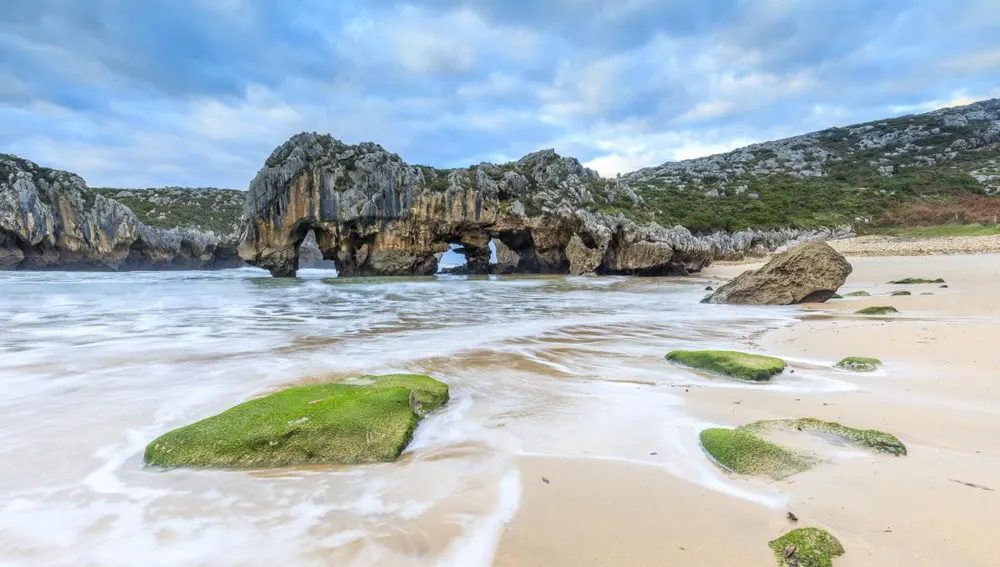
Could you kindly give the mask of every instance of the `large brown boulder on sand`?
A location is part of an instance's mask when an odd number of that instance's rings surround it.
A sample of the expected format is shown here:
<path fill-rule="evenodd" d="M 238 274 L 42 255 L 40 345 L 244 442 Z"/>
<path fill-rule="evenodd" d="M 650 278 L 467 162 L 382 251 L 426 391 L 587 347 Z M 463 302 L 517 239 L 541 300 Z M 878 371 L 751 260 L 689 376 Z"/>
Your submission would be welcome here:
<path fill-rule="evenodd" d="M 852 272 L 852 267 L 844 257 L 823 241 L 815 241 L 793 248 L 773 258 L 762 268 L 745 272 L 720 288 L 704 299 L 702 303 L 716 303 L 766 305 L 784 305 L 811 302 L 824 302 L 831 298 Z"/>

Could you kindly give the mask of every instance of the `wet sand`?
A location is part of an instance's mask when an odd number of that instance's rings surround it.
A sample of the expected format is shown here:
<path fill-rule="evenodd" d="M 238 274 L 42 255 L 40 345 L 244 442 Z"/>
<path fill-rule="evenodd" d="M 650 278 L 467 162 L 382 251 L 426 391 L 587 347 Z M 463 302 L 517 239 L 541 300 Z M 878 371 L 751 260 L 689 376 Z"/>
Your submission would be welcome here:
<path fill-rule="evenodd" d="M 524 486 L 520 510 L 503 535 L 495 563 L 499 567 L 579 565 L 639 566 L 648 565 L 773 565 L 767 542 L 794 526 L 784 516 L 791 509 L 799 518 L 797 525 L 827 528 L 841 540 L 848 553 L 834 562 L 837 567 L 994 566 L 1000 564 L 1000 473 L 1000 313 L 995 294 L 1000 276 L 1000 255 L 875 258 L 849 258 L 855 269 L 843 291 L 867 290 L 874 296 L 803 306 L 801 323 L 746 338 L 742 347 L 785 357 L 797 374 L 836 381 L 840 391 L 803 392 L 779 387 L 789 374 L 769 385 L 751 389 L 692 387 L 683 393 L 686 409 L 701 419 L 732 427 L 758 419 L 814 417 L 856 427 L 881 429 L 897 435 L 908 447 L 909 456 L 874 455 L 843 446 L 830 449 L 830 462 L 781 481 L 729 477 L 727 482 L 744 487 L 776 490 L 788 498 L 785 507 L 770 507 L 725 495 L 671 476 L 669 468 L 612 461 L 521 458 L 518 462 Z M 884 370 L 867 375 L 836 371 L 830 366 L 845 356 L 873 356 L 884 360 Z M 901 315 L 870 318 L 853 315 L 855 310 L 872 305 L 894 305 Z M 946 278 L 949 288 L 932 285 L 894 286 L 885 282 L 905 277 Z M 704 278 L 730 278 L 753 266 L 730 266 L 708 269 Z M 889 297 L 896 288 L 911 291 L 913 296 Z"/>

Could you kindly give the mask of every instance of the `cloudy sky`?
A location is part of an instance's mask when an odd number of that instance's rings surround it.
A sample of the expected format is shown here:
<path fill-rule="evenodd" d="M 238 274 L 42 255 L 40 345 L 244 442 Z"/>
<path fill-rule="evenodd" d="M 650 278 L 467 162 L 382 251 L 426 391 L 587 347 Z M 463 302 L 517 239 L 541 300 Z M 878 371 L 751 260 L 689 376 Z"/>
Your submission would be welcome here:
<path fill-rule="evenodd" d="M 44 0 L 4 0 L 0 15 L 0 150 L 83 175 L 91 185 L 138 187 L 170 185 L 245 188 L 273 147 L 302 130 L 328 132 L 348 142 L 375 141 L 412 162 L 451 168 L 486 161 L 506 161 L 547 146 L 578 158 L 606 175 L 668 161 L 715 153 L 758 141 L 1000 95 L 1000 0 L 654 0 Z"/>

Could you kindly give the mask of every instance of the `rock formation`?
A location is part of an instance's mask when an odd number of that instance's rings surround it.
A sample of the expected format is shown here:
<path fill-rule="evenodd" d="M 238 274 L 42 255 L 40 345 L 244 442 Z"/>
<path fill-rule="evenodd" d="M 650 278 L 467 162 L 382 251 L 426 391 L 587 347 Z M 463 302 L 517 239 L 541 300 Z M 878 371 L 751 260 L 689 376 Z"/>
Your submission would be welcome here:
<path fill-rule="evenodd" d="M 607 182 L 572 158 L 561 157 L 551 150 L 540 151 L 505 165 L 482 164 L 464 169 L 445 170 L 409 165 L 377 144 L 348 145 L 327 135 L 301 132 L 275 150 L 250 185 L 245 206 L 239 253 L 248 263 L 268 269 L 274 276 L 294 276 L 299 264 L 299 247 L 311 230 L 325 259 L 333 261 L 343 276 L 423 275 L 436 273 L 440 256 L 454 243 L 468 261 L 463 273 L 538 273 L 670 275 L 698 272 L 718 255 L 737 254 L 736 249 L 766 251 L 796 238 L 829 237 L 831 232 L 768 232 L 752 231 L 696 237 L 682 227 L 665 228 L 653 223 L 641 225 L 622 216 L 588 212 L 583 206 L 593 202 L 589 189 Z M 498 264 L 490 265 L 490 242 L 497 248 Z"/>
<path fill-rule="evenodd" d="M 235 240 L 193 230 L 165 230 L 152 228 L 139 221 L 130 209 L 118 202 L 91 191 L 80 177 L 68 172 L 49 169 L 10 155 L 0 154 L 0 269 L 88 269 L 92 270 L 193 269 L 233 267 L 242 265 L 235 252 Z"/>
<path fill-rule="evenodd" d="M 325 260 L 316 240 L 314 233 L 310 231 L 306 236 L 299 248 L 299 268 L 326 269 L 335 269 L 334 263 L 329 260 Z"/>
<path fill-rule="evenodd" d="M 852 267 L 845 258 L 824 242 L 812 242 L 791 249 L 775 257 L 759 270 L 745 272 L 704 299 L 704 303 L 722 303 L 764 305 L 785 305 L 809 302 L 823 302 L 831 298 L 852 272 Z"/>

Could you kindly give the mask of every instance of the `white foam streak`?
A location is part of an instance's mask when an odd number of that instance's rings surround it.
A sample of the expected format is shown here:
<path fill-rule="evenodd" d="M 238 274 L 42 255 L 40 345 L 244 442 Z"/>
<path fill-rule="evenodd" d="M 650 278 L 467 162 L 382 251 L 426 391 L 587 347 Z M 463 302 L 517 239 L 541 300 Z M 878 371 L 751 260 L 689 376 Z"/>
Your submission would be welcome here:
<path fill-rule="evenodd" d="M 701 289 L 681 281 L 616 278 L 439 278 L 336 280 L 327 272 L 303 270 L 299 280 L 268 279 L 257 269 L 204 273 L 0 273 L 0 328 L 18 330 L 0 336 L 0 565 L 199 566 L 315 565 L 490 566 L 503 528 L 519 508 L 522 486 L 516 460 L 522 456 L 609 461 L 654 468 L 709 489 L 774 508 L 784 505 L 784 496 L 772 487 L 729 479 L 702 455 L 696 436 L 707 424 L 691 417 L 672 387 L 761 388 L 705 376 L 669 365 L 662 355 L 677 348 L 733 347 L 753 332 L 794 322 L 795 310 L 698 305 Z M 275 471 L 162 471 L 142 467 L 143 446 L 163 432 L 205 417 L 282 384 L 324 376 L 394 371 L 429 372 L 450 383 L 451 404 L 425 419 L 399 463 L 346 468 Z M 804 361 L 766 387 L 803 393 L 844 391 L 856 387 L 815 361 Z M 460 528 L 429 544 L 429 529 L 457 520 Z"/>

